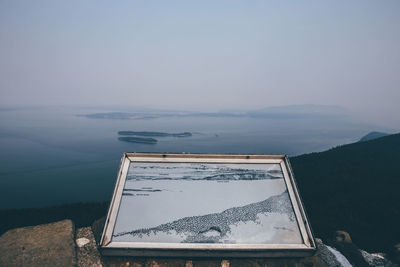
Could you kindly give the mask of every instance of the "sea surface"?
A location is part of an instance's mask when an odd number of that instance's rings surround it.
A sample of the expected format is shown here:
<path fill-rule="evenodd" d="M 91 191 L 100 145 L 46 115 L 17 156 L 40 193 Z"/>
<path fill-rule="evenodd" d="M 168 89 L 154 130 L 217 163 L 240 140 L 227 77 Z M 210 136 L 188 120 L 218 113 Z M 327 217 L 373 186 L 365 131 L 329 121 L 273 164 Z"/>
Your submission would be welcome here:
<path fill-rule="evenodd" d="M 261 153 L 297 155 L 312 152 L 325 150 L 338 145 L 354 142 L 371 130 L 378 130 L 372 126 L 356 122 L 346 117 L 335 116 L 321 117 L 289 117 L 285 118 L 263 117 L 226 117 L 210 116 L 162 117 L 150 119 L 95 119 L 76 115 L 115 111 L 111 109 L 97 108 L 48 107 L 44 108 L 4 109 L 0 110 L 0 209 L 38 207 L 51 206 L 60 204 L 80 202 L 106 201 L 110 200 L 122 152 L 187 152 L 210 153 Z M 155 131 L 172 133 L 181 132 L 193 132 L 192 137 L 158 137 L 158 144 L 141 144 L 118 141 L 118 131 Z"/>

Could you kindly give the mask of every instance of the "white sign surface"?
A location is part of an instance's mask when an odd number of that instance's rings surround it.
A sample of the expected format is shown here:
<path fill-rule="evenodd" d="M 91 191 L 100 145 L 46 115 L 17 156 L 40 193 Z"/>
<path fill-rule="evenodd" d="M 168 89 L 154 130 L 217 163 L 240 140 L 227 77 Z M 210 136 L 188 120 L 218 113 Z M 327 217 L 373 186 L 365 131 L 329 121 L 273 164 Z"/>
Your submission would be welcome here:
<path fill-rule="evenodd" d="M 112 242 L 191 243 L 242 244 L 302 244 L 303 242 L 298 224 L 281 167 L 279 163 L 261 164 L 204 163 L 130 162 L 112 237 Z"/>

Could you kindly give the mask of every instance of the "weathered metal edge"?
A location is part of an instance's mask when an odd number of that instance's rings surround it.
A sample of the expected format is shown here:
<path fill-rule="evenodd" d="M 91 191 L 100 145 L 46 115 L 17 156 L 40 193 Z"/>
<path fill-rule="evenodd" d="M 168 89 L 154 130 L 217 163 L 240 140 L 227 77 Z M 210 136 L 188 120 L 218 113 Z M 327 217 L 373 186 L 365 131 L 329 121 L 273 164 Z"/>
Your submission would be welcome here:
<path fill-rule="evenodd" d="M 222 154 L 208 153 L 166 153 L 162 152 L 158 153 L 150 152 L 126 152 L 127 157 L 136 157 L 159 158 L 194 158 L 198 159 L 202 158 L 213 159 L 219 159 L 217 158 L 226 159 L 280 159 L 284 160 L 286 156 L 285 154 L 278 154 L 274 155 L 268 154 L 249 154 L 227 153 Z"/>
<path fill-rule="evenodd" d="M 280 249 L 258 250 L 221 250 L 201 249 L 203 250 L 195 249 L 173 249 L 175 250 L 167 249 L 130 249 L 110 248 L 105 247 L 100 249 L 103 256 L 122 256 L 145 257 L 167 257 L 172 258 L 176 257 L 183 258 L 232 258 L 296 258 L 311 256 L 315 254 L 315 249 L 310 248 L 304 249 Z"/>
<path fill-rule="evenodd" d="M 296 191 L 295 195 L 297 199 L 298 204 L 300 207 L 300 209 L 307 232 L 310 239 L 311 245 L 310 243 L 311 247 L 312 247 L 316 249 L 316 244 L 312 228 L 310 222 L 309 222 L 306 210 L 304 206 L 302 198 L 299 192 L 299 189 L 290 162 L 289 157 L 286 155 L 284 160 L 289 171 L 289 175 L 292 182 L 293 189 Z"/>
<path fill-rule="evenodd" d="M 122 167 L 127 158 L 127 153 L 124 153 L 122 157 L 121 158 L 117 173 L 117 178 L 115 181 L 114 188 L 111 201 L 109 205 L 109 206 L 106 219 L 99 245 L 102 246 L 100 247 L 105 246 L 111 242 L 111 237 L 108 241 L 106 238 L 107 238 L 106 234 L 108 227 L 109 229 L 110 217 L 113 209 L 116 196 L 116 191 L 117 191 L 120 180 L 120 178 L 122 174 Z"/>

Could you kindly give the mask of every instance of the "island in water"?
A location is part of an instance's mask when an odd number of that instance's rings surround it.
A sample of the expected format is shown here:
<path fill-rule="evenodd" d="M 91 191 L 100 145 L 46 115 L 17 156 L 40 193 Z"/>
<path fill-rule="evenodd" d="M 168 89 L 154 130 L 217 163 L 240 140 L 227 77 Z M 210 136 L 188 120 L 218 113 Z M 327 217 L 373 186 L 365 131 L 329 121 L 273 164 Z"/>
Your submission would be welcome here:
<path fill-rule="evenodd" d="M 159 141 L 156 139 L 152 138 L 134 137 L 119 137 L 118 140 L 128 142 L 136 143 L 151 144 L 155 144 Z"/>
<path fill-rule="evenodd" d="M 172 133 L 159 132 L 147 131 L 119 131 L 118 134 L 121 135 L 125 135 L 117 139 L 121 141 L 136 143 L 149 144 L 155 144 L 159 141 L 158 140 L 151 137 L 188 137 L 192 136 L 192 132 Z"/>
<path fill-rule="evenodd" d="M 149 131 L 119 131 L 118 134 L 121 135 L 127 135 L 142 136 L 161 137 L 166 137 L 170 136 L 175 137 L 188 137 L 192 136 L 192 134 L 191 132 L 173 133 L 157 132 Z"/>

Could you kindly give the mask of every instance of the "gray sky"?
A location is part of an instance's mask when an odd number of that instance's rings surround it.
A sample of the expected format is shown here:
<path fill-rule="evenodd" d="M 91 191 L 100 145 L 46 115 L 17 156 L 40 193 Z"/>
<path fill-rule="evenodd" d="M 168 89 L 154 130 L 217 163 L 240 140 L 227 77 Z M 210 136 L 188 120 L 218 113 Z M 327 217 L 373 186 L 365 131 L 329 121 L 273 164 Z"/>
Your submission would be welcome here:
<path fill-rule="evenodd" d="M 400 124 L 400 1 L 218 1 L 10 1 L 0 0 L 0 106 L 29 105 L 126 105 L 180 109 L 260 108 L 273 105 L 304 104 L 340 105 L 358 113 L 372 121 Z"/>

